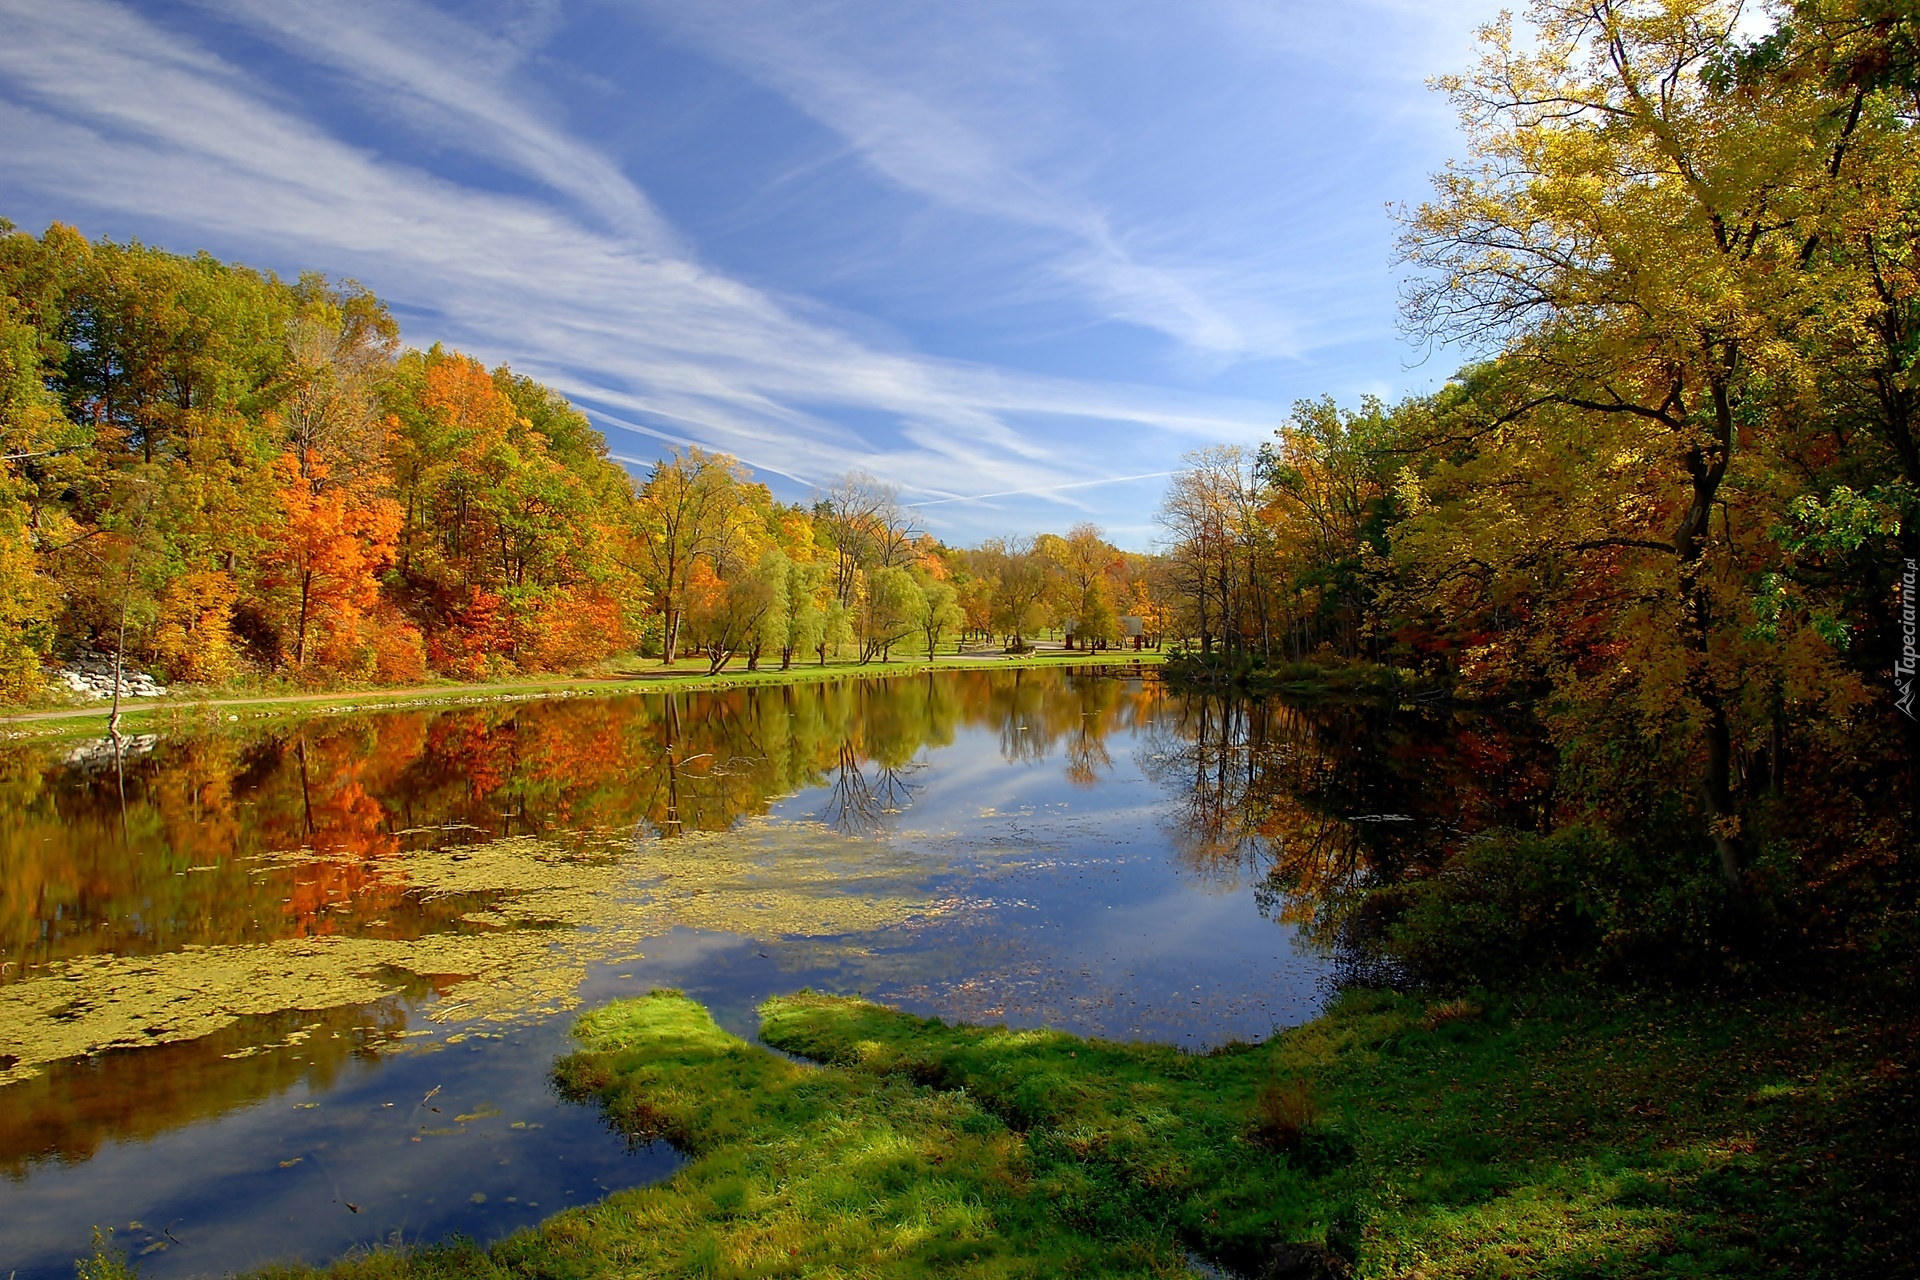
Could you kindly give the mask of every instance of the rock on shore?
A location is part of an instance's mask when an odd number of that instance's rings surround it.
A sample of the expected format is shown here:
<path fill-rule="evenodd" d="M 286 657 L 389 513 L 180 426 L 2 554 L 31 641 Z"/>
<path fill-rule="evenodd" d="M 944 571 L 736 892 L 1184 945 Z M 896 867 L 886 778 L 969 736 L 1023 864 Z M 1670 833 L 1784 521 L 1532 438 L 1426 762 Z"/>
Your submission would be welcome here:
<path fill-rule="evenodd" d="M 114 655 L 85 650 L 52 674 L 52 680 L 57 686 L 81 695 L 110 700 L 114 693 Z M 153 698 L 165 696 L 168 691 L 149 675 L 128 664 L 122 664 L 120 694 L 122 698 Z"/>

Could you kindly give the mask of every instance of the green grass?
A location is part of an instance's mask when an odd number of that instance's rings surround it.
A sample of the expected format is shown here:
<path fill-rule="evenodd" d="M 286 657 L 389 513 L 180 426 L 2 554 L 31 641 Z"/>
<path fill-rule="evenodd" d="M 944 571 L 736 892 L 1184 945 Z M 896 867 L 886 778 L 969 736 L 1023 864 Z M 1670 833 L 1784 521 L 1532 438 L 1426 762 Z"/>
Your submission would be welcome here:
<path fill-rule="evenodd" d="M 1350 992 L 1319 1020 L 1266 1042 L 1193 1057 L 1165 1047 L 1087 1041 L 1056 1032 L 949 1026 L 851 999 L 799 993 L 763 1006 L 764 1041 L 815 1066 L 740 1041 L 679 993 L 659 992 L 590 1013 L 578 1026 L 583 1048 L 556 1068 L 563 1089 L 598 1103 L 621 1132 L 675 1143 L 690 1160 L 672 1179 L 563 1214 L 486 1250 L 464 1245 L 362 1256 L 326 1272 L 334 1280 L 426 1280 L 430 1277 L 745 1276 L 1148 1276 L 1185 1274 L 1187 1253 L 1251 1273 L 1275 1242 L 1304 1241 L 1357 1253 L 1359 1275 L 1412 1277 L 1885 1276 L 1910 1273 L 1918 1110 L 1911 1076 L 1912 1009 L 1875 1002 L 1539 997 L 1435 1003 L 1383 992 Z M 1300 1125 L 1289 1147 L 1275 1146 L 1269 1115 L 1277 1105 Z"/>
<path fill-rule="evenodd" d="M 1046 651 L 1020 656 L 943 654 L 930 662 L 923 658 L 861 664 L 848 660 L 799 664 L 784 672 L 774 664 L 749 672 L 740 664 L 708 676 L 704 660 L 679 663 L 669 671 L 654 660 L 631 658 L 612 663 L 604 672 L 563 676 L 535 676 L 488 683 L 439 683 L 400 688 L 312 692 L 290 687 L 283 690 L 188 690 L 166 699 L 122 703 L 122 725 L 126 733 L 204 728 L 232 721 L 324 715 L 332 712 L 634 692 L 698 692 L 764 685 L 788 685 L 826 680 L 880 678 L 924 674 L 928 671 L 1143 664 L 1156 667 L 1162 659 L 1159 653 Z M 101 736 L 110 713 L 110 704 L 89 702 L 80 706 L 0 707 L 0 738 Z"/>

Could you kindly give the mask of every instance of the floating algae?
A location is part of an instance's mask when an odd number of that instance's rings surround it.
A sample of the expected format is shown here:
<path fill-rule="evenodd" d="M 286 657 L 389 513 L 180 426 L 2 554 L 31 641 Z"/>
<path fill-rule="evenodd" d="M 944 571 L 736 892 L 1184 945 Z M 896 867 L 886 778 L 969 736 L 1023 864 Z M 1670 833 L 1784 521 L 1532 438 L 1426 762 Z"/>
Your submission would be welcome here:
<path fill-rule="evenodd" d="M 428 1008 L 431 1021 L 446 1028 L 542 1018 L 571 1009 L 590 965 L 631 960 L 643 942 L 681 926 L 763 940 L 853 938 L 942 910 L 927 885 L 941 867 L 887 842 L 846 837 L 823 825 L 755 819 L 728 831 L 649 840 L 607 831 L 574 832 L 559 839 L 521 837 L 389 854 L 376 862 L 376 876 L 417 899 L 479 903 L 452 922 L 461 926 L 413 939 L 347 933 L 130 956 L 99 954 L 63 961 L 0 990 L 0 1085 L 22 1080 L 63 1058 L 198 1039 L 250 1016 L 373 1003 L 406 984 L 429 983 L 442 996 Z M 262 858 L 264 866 L 328 861 L 304 850 Z"/>

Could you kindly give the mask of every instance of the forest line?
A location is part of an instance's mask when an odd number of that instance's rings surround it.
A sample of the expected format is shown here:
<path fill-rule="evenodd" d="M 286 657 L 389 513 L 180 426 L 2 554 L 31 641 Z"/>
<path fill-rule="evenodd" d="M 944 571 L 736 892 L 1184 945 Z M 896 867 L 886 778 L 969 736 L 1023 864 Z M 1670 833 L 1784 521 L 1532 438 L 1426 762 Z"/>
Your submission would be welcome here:
<path fill-rule="evenodd" d="M 214 686 L 267 677 L 316 688 L 572 671 L 636 650 L 665 660 L 699 652 L 716 671 L 738 656 L 750 667 L 852 653 L 864 664 L 916 646 L 928 655 L 952 636 L 1000 636 L 1015 650 L 1036 630 L 1071 625 L 1079 644 L 1120 639 L 1123 614 L 1156 634 L 1162 614 L 1151 557 L 1119 551 L 1092 526 L 965 549 L 945 546 L 921 530 L 893 487 L 858 473 L 824 483 L 808 504 L 781 503 L 736 460 L 695 447 L 675 450 L 638 479 L 610 458 L 604 437 L 560 395 L 532 380 L 444 349 L 404 350 L 388 306 L 361 287 L 308 274 L 293 282 L 211 258 L 88 239 L 61 224 L 36 237 L 11 230 L 0 238 L 0 428 L 7 468 L 0 480 L 0 692 L 17 701 L 42 686 L 44 661 L 79 649 L 122 654 L 173 679 Z"/>

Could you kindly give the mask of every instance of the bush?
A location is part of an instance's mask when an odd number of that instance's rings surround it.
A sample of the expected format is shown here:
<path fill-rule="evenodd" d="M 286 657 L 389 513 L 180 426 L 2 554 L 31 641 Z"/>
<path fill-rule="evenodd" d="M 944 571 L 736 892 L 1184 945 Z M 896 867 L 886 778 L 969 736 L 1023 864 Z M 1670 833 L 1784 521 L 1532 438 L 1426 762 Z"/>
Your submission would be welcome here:
<path fill-rule="evenodd" d="M 1302 1078 L 1286 1081 L 1270 1081 L 1261 1087 L 1256 1099 L 1253 1121 L 1253 1135 L 1256 1141 L 1275 1150 L 1292 1151 L 1300 1147 L 1303 1138 L 1320 1120 L 1320 1112 L 1309 1082 Z"/>
<path fill-rule="evenodd" d="M 1729 899 L 1705 849 L 1688 856 L 1663 855 L 1624 843 L 1594 828 L 1579 825 L 1548 834 L 1501 832 L 1469 841 L 1437 873 L 1374 890 L 1361 910 L 1360 941 L 1420 981 L 1446 988 L 1509 984 L 1543 971 L 1575 972 L 1608 979 L 1651 976 L 1674 977 L 1724 963 Z"/>
<path fill-rule="evenodd" d="M 428 672 L 424 643 L 421 631 L 396 610 L 378 612 L 363 628 L 363 636 L 371 651 L 373 680 L 383 684 L 404 685 L 420 683 L 427 678 Z"/>

